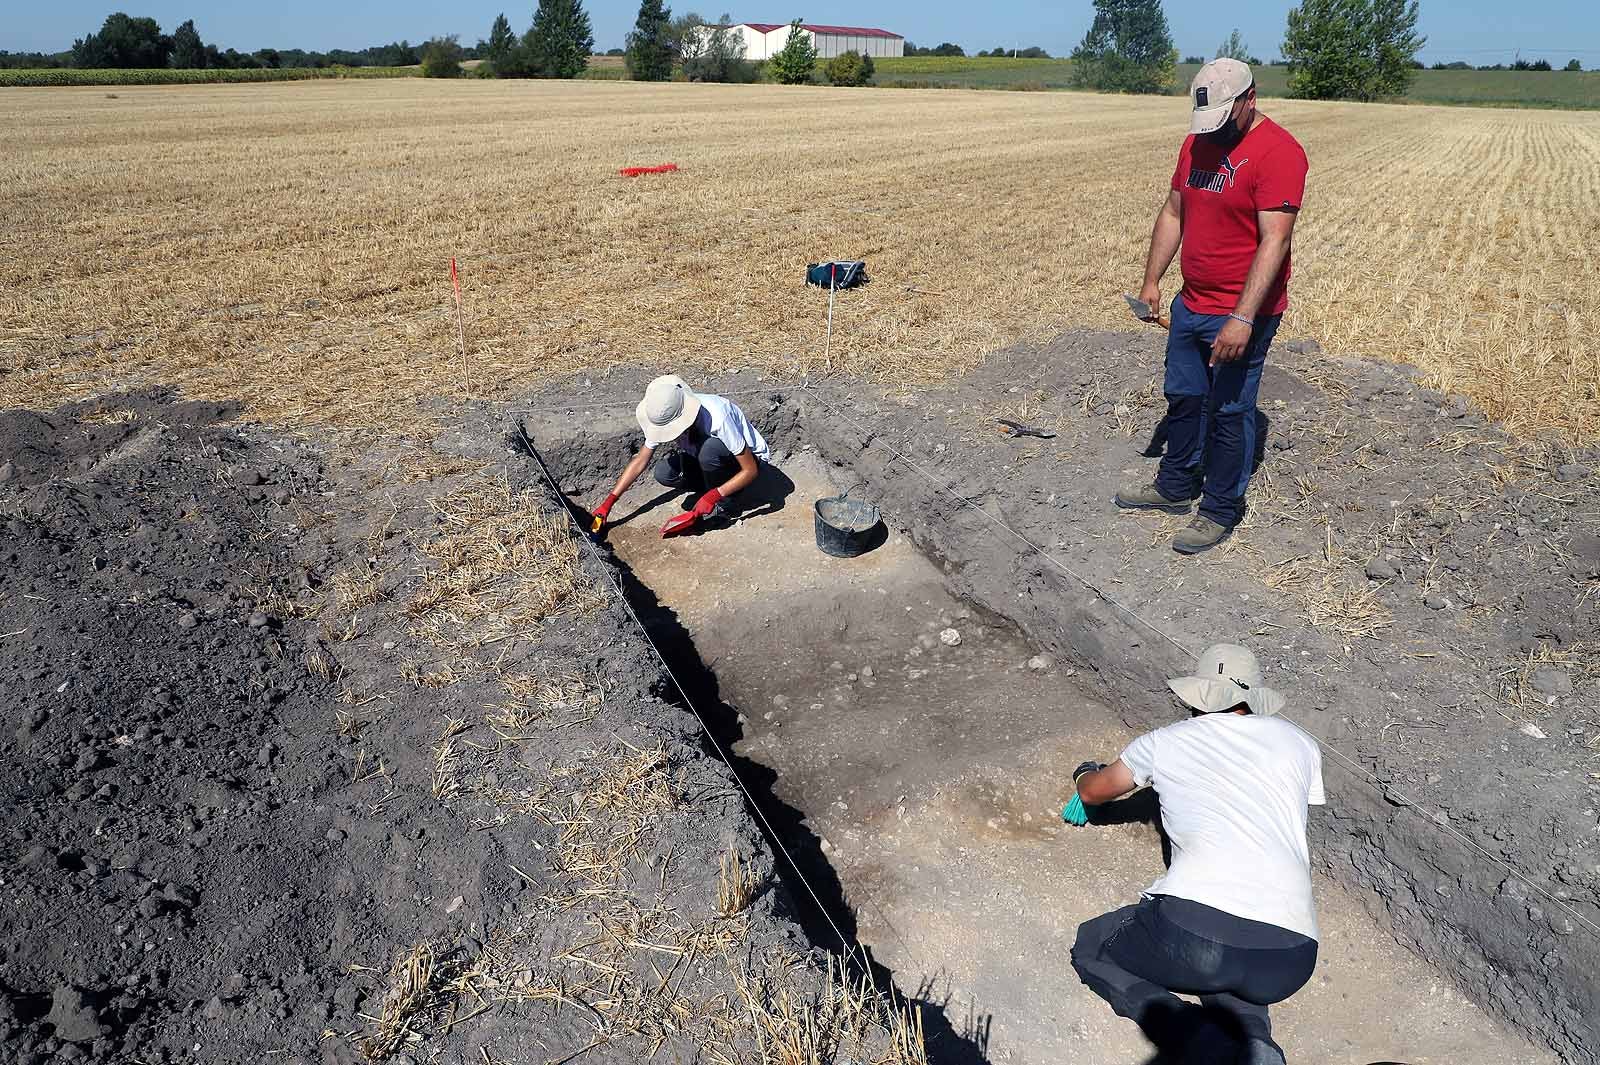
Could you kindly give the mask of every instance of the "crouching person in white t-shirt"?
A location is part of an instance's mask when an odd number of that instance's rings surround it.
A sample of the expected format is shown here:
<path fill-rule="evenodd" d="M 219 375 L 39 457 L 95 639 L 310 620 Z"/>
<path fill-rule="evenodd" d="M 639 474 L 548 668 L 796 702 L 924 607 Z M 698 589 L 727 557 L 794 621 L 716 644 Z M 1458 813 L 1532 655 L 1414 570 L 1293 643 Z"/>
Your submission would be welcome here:
<path fill-rule="evenodd" d="M 1144 785 L 1159 794 L 1162 824 L 1171 842 L 1171 866 L 1134 904 L 1082 924 L 1070 957 L 1082 981 L 1121 1015 L 1137 1022 L 1158 1049 L 1179 1059 L 1210 1046 L 1197 1060 L 1283 1065 L 1284 1053 L 1271 1037 L 1268 1007 L 1295 994 L 1310 978 L 1317 959 L 1317 936 L 1306 834 L 1308 806 L 1324 804 L 1320 751 L 1314 738 L 1276 715 L 1284 697 L 1263 685 L 1256 657 L 1242 646 L 1219 644 L 1202 653 L 1194 676 L 1172 679 L 1169 686 L 1198 715 L 1137 738 L 1110 767 L 1086 762 L 1074 773 L 1078 794 L 1087 807 L 1108 802 Z M 1200 1006 L 1178 999 L 1175 993 L 1199 996 Z"/>
<path fill-rule="evenodd" d="M 611 492 L 592 514 L 601 523 L 607 520 L 615 503 L 651 464 L 656 448 L 676 441 L 676 450 L 655 463 L 655 479 L 666 486 L 699 494 L 689 511 L 668 521 L 661 531 L 664 537 L 688 531 L 705 518 L 732 514 L 731 497 L 752 483 L 760 473 L 760 463 L 770 460 L 770 447 L 736 403 L 712 394 L 697 394 L 677 375 L 665 375 L 652 380 L 635 413 L 645 437 L 644 446 L 625 468 Z"/>

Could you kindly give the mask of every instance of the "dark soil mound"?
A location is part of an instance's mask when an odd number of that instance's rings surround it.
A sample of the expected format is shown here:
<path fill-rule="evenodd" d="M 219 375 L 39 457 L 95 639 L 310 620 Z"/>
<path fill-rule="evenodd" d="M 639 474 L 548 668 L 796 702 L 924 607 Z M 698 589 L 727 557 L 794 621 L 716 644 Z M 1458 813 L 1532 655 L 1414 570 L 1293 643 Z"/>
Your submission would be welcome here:
<path fill-rule="evenodd" d="M 226 422 L 233 408 L 140 393 L 49 413 L 0 412 L 0 683 L 0 888 L 0 1044 L 4 1061 L 343 1062 L 445 1055 L 451 1060 L 744 1060 L 762 1037 L 830 1048 L 880 1046 L 878 1007 L 839 992 L 788 913 L 789 899 L 728 767 L 706 754 L 696 718 L 679 708 L 597 554 L 583 554 L 542 493 L 492 463 L 506 455 L 498 426 L 473 438 L 471 459 L 449 459 L 402 445 L 325 456 L 306 445 Z M 493 572 L 510 557 L 535 591 L 558 568 L 567 590 L 536 612 Z"/>
<path fill-rule="evenodd" d="M 358 767 L 329 741 L 333 684 L 306 667 L 301 624 L 287 623 L 282 605 L 309 591 L 327 545 L 307 546 L 287 517 L 327 486 L 314 459 L 289 448 L 269 452 L 218 424 L 229 408 L 138 395 L 45 416 L 14 412 L 0 416 L 0 448 L 17 494 L 7 524 L 0 670 L 7 674 L 7 729 L 0 735 L 11 868 L 1 936 L 0 1037 L 23 1061 L 95 1058 L 254 1060 L 265 1050 L 313 1046 L 331 1018 L 350 1019 L 359 1002 L 345 969 L 357 935 L 374 935 L 392 890 L 370 871 L 426 858 L 422 825 L 373 832 L 347 823 L 340 798 Z"/>

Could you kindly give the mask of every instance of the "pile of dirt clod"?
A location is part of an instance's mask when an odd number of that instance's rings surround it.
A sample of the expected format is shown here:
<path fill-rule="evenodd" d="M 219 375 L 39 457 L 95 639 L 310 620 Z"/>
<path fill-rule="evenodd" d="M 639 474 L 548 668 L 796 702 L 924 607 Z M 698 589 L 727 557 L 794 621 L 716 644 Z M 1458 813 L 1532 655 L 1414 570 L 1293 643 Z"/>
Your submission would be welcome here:
<path fill-rule="evenodd" d="M 0 412 L 0 523 L 6 535 L 0 593 L 0 800 L 8 805 L 0 846 L 0 1036 L 7 1061 L 142 1061 L 563 1060 L 689 1059 L 712 1049 L 737 1062 L 773 1033 L 810 1031 L 881 1047 L 877 1013 L 837 987 L 786 912 L 787 897 L 727 769 L 702 751 L 695 719 L 659 698 L 662 676 L 593 559 L 564 554 L 571 588 L 538 617 L 501 637 L 450 642 L 466 607 L 439 601 L 444 586 L 487 601 L 497 572 L 451 536 L 450 500 L 479 492 L 512 501 L 505 529 L 525 537 L 544 501 L 471 461 L 365 453 L 354 464 L 262 430 L 228 424 L 233 409 L 149 392 L 74 405 L 51 414 Z"/>

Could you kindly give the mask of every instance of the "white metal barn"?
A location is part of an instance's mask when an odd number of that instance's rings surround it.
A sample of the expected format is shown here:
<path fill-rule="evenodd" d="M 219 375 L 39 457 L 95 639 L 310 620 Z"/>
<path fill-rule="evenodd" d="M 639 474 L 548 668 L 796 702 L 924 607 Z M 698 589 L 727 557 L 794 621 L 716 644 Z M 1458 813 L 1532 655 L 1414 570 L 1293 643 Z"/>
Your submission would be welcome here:
<path fill-rule="evenodd" d="M 820 58 L 828 59 L 850 51 L 876 58 L 904 56 L 905 37 L 883 29 L 812 24 L 802 24 L 801 30 L 809 36 Z M 745 58 L 751 60 L 768 60 L 784 47 L 790 32 L 790 24 L 754 23 L 740 23 L 733 27 L 743 38 L 745 45 Z"/>

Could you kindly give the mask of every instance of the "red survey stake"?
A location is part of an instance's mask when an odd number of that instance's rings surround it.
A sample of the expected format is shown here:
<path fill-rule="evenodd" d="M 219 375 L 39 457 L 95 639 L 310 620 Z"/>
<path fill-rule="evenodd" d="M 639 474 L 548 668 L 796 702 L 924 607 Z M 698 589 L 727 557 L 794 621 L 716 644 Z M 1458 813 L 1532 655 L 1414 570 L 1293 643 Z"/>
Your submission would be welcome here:
<path fill-rule="evenodd" d="M 675 162 L 652 166 L 633 166 L 621 168 L 619 174 L 625 177 L 636 177 L 641 175 L 677 172 L 679 168 Z"/>

